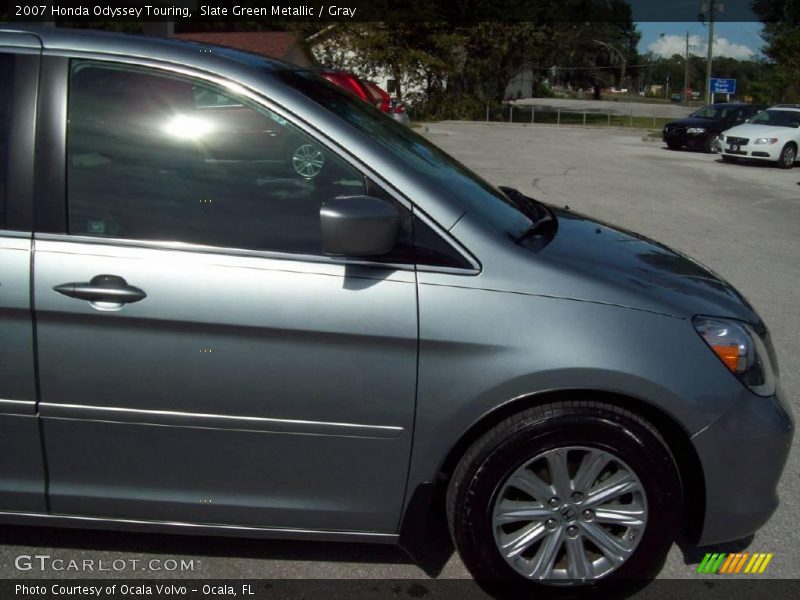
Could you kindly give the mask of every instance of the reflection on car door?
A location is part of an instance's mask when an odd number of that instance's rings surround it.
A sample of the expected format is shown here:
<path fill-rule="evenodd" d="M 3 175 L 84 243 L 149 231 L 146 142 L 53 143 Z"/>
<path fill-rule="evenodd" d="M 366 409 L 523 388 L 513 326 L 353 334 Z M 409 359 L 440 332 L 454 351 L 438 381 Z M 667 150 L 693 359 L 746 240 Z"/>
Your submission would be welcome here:
<path fill-rule="evenodd" d="M 31 224 L 29 208 L 32 201 L 30 176 L 33 157 L 32 134 L 34 125 L 40 46 L 36 37 L 30 35 L 0 32 L 0 511 L 45 513 L 45 481 L 38 420 L 36 416 L 36 398 L 33 333 L 30 290 L 31 246 Z"/>
<path fill-rule="evenodd" d="M 34 282 L 43 429 L 48 461 L 50 507 L 54 514 L 288 528 L 394 532 L 399 518 L 409 457 L 416 385 L 417 315 L 414 269 L 334 263 L 318 255 L 318 205 L 331 194 L 363 192 L 363 176 L 328 154 L 329 170 L 312 180 L 241 164 L 215 163 L 211 169 L 186 169 L 185 157 L 172 164 L 168 152 L 156 163 L 139 159 L 153 142 L 144 131 L 120 150 L 112 122 L 106 130 L 70 117 L 67 154 L 69 232 L 36 234 Z M 151 95 L 149 119 L 168 103 L 152 96 L 178 89 L 184 81 L 153 70 L 72 62 L 69 114 L 76 96 L 89 101 L 96 69 L 116 70 L 116 74 L 103 73 L 109 88 L 145 84 Z M 98 115 L 108 94 L 94 98 Z M 230 126 L 209 129 L 231 133 Z"/>

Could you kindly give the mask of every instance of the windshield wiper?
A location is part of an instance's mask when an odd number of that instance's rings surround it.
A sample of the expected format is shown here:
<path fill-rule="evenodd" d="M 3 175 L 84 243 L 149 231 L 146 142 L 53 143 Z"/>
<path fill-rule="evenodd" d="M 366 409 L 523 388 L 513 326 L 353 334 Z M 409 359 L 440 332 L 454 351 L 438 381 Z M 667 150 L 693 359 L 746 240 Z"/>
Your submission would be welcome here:
<path fill-rule="evenodd" d="M 538 221 L 541 217 L 540 207 L 527 197 L 516 189 L 504 186 L 500 186 L 499 188 L 514 206 L 516 208 L 533 222 Z"/>
<path fill-rule="evenodd" d="M 531 224 L 525 232 L 517 237 L 513 238 L 515 243 L 520 244 L 531 240 L 556 227 L 556 220 L 554 215 L 543 205 L 526 196 L 514 188 L 506 187 L 499 188 L 520 211 L 531 220 Z"/>
<path fill-rule="evenodd" d="M 547 211 L 542 217 L 531 225 L 522 235 L 518 236 L 514 241 L 518 244 L 524 244 L 533 240 L 555 229 L 556 225 L 556 220 L 554 216 Z"/>

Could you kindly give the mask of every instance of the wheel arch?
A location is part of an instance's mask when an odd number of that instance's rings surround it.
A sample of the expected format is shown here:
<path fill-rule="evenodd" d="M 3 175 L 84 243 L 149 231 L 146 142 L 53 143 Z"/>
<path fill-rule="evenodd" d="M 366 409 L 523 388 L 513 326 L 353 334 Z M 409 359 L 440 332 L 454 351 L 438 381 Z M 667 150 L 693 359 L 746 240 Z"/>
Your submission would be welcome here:
<path fill-rule="evenodd" d="M 656 406 L 644 400 L 622 394 L 592 389 L 575 389 L 550 391 L 525 396 L 503 404 L 486 414 L 466 431 L 453 446 L 440 466 L 437 484 L 438 492 L 431 495 L 434 499 L 442 496 L 448 482 L 460 459 L 471 445 L 482 435 L 509 416 L 536 405 L 552 402 L 575 400 L 586 400 L 589 395 L 592 400 L 623 408 L 635 413 L 652 424 L 664 439 L 677 464 L 683 490 L 684 518 L 683 529 L 689 541 L 693 542 L 699 539 L 705 515 L 706 496 L 705 483 L 701 463 L 692 443 L 689 433 L 671 416 Z"/>

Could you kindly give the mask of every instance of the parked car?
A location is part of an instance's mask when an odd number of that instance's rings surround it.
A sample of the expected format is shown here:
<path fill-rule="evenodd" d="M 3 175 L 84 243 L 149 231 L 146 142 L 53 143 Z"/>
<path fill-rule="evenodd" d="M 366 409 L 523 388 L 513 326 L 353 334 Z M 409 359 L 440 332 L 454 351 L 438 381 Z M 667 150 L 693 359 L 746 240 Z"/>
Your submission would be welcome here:
<path fill-rule="evenodd" d="M 775 162 L 779 168 L 788 169 L 793 167 L 798 158 L 798 147 L 800 147 L 800 105 L 775 105 L 762 112 L 747 123 L 734 127 L 723 132 L 720 139 L 723 151 L 722 159 L 728 162 L 734 162 L 740 159 Z"/>
<path fill-rule="evenodd" d="M 364 101 L 374 105 L 383 112 L 405 125 L 409 125 L 410 121 L 404 105 L 391 98 L 389 94 L 372 82 L 365 81 L 350 73 L 340 71 L 322 70 L 319 74 L 326 79 L 353 94 Z"/>
<path fill-rule="evenodd" d="M 322 70 L 318 72 L 322 77 L 354 95 L 362 100 L 366 102 L 372 102 L 372 99 L 364 83 L 358 77 L 353 74 L 341 71 L 327 70 Z"/>
<path fill-rule="evenodd" d="M 686 117 L 669 123 L 663 128 L 662 139 L 670 149 L 678 149 L 684 147 L 695 149 L 701 149 L 707 152 L 717 152 L 719 148 L 719 135 L 724 130 L 744 122 L 763 110 L 764 106 L 739 103 L 719 103 L 706 106 Z"/>
<path fill-rule="evenodd" d="M 682 98 L 681 94 L 677 93 L 671 95 L 670 100 L 673 103 L 678 103 L 682 102 L 683 98 Z"/>
<path fill-rule="evenodd" d="M 364 83 L 368 91 L 371 95 L 376 106 L 399 122 L 405 125 L 410 125 L 410 120 L 404 104 L 391 97 L 388 93 L 373 82 L 365 81 Z"/>
<path fill-rule="evenodd" d="M 650 239 L 488 183 L 424 138 L 306 70 L 235 50 L 144 37 L 56 28 L 29 29 L 6 25 L 0 32 L 0 149 L 4 209 L 0 220 L 0 523 L 239 536 L 398 543 L 409 549 L 424 544 L 425 523 L 443 508 L 456 546 L 469 570 L 482 581 L 506 580 L 532 588 L 568 585 L 587 595 L 616 581 L 655 576 L 676 534 L 703 545 L 747 537 L 765 523 L 778 505 L 776 487 L 791 445 L 795 421 L 778 382 L 777 360 L 764 322 L 738 291 L 705 267 Z M 324 153 L 326 169 L 311 179 L 291 170 L 270 171 L 260 163 L 281 160 L 284 145 L 271 142 L 278 128 Z M 186 85 L 197 99 L 219 92 L 239 110 L 270 118 L 260 140 L 249 124 L 240 131 L 185 99 Z M 110 109 L 119 97 L 89 83 L 106 76 L 118 87 L 126 77 L 142 90 L 159 90 L 158 103 L 129 103 L 121 116 Z M 164 151 L 187 139 L 213 153 L 201 156 L 205 169 L 187 169 L 180 152 Z M 236 135 L 260 152 L 227 156 Z M 87 106 L 103 119 L 87 122 Z"/>

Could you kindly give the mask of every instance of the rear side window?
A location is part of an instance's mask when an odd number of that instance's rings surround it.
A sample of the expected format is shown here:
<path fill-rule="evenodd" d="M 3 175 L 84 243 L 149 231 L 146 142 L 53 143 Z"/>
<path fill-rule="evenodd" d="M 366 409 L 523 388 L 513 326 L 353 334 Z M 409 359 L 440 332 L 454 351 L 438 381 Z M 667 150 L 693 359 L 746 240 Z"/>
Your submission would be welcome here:
<path fill-rule="evenodd" d="M 761 110 L 755 107 L 749 106 L 741 109 L 737 113 L 736 117 L 742 120 L 748 119 L 752 117 Z"/>
<path fill-rule="evenodd" d="M 6 193 L 9 153 L 9 135 L 11 112 L 11 96 L 13 77 L 13 55 L 0 53 L 0 228 L 5 228 L 5 215 Z"/>
<path fill-rule="evenodd" d="M 213 246 L 317 255 L 322 253 L 319 212 L 322 201 L 341 195 L 365 194 L 365 177 L 278 115 L 222 87 L 204 81 L 128 65 L 89 61 L 72 61 L 68 111 L 67 152 L 68 231 L 76 235 L 192 243 Z"/>
<path fill-rule="evenodd" d="M 771 109 L 761 112 L 753 121 L 753 123 L 773 126 L 788 127 L 798 127 L 800 124 L 800 111 L 786 110 Z"/>

